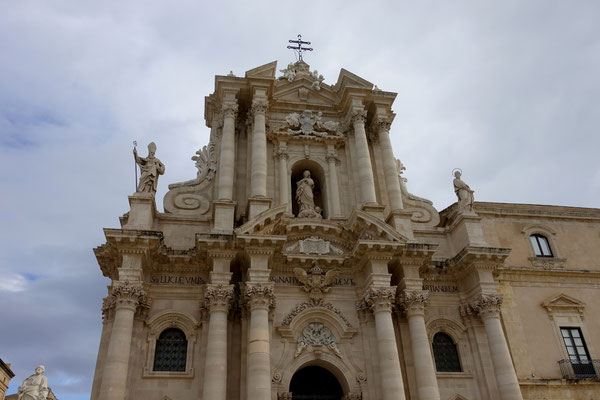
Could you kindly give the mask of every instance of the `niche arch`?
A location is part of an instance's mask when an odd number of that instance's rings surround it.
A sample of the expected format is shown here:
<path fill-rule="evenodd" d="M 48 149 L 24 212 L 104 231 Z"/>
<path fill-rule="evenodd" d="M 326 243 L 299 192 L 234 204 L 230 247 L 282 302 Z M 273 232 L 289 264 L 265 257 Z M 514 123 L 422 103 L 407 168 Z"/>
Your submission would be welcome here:
<path fill-rule="evenodd" d="M 290 179 L 289 177 L 290 186 L 291 211 L 296 217 L 298 214 L 299 206 L 296 200 L 296 184 L 303 176 L 303 172 L 306 170 L 310 171 L 313 180 L 315 184 L 313 191 L 315 207 L 320 207 L 322 211 L 321 215 L 327 220 L 330 216 L 330 208 L 328 202 L 327 189 L 327 183 L 328 179 L 325 168 L 317 161 L 309 159 L 295 159 L 297 160 L 291 160 Z"/>
<path fill-rule="evenodd" d="M 304 354 L 295 359 L 282 374 L 282 384 L 289 392 L 292 379 L 296 372 L 306 367 L 313 366 L 317 366 L 325 369 L 329 372 L 334 375 L 341 387 L 344 393 L 353 392 L 357 390 L 360 391 L 357 382 L 355 385 L 356 380 L 349 368 L 344 365 L 341 361 L 334 356 L 327 353 L 322 353 L 318 358 L 311 354 Z"/>

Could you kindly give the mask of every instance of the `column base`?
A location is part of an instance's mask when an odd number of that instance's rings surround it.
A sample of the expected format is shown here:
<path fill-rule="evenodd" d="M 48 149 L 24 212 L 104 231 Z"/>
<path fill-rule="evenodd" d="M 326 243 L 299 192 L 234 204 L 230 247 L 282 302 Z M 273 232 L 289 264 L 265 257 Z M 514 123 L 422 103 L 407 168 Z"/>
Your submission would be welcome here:
<path fill-rule="evenodd" d="M 156 209 L 155 198 L 153 193 L 135 193 L 128 197 L 130 207 L 129 216 L 124 228 L 128 229 L 145 230 L 152 230 L 153 227 L 154 217 L 158 215 L 158 211 Z"/>
<path fill-rule="evenodd" d="M 380 205 L 376 203 L 367 203 L 362 205 L 361 210 L 362 210 L 382 220 L 384 220 L 384 214 L 385 206 Z"/>
<path fill-rule="evenodd" d="M 387 215 L 386 223 L 394 227 L 396 231 L 397 231 L 410 240 L 414 240 L 414 235 L 413 235 L 411 218 L 413 213 L 402 210 L 394 210 Z"/>
<path fill-rule="evenodd" d="M 248 198 L 247 214 L 249 220 L 253 218 L 257 215 L 269 209 L 272 203 L 272 199 L 268 198 Z"/>
<path fill-rule="evenodd" d="M 236 203 L 232 201 L 222 201 L 213 201 L 213 228 L 212 233 L 232 234 L 234 225 Z"/>

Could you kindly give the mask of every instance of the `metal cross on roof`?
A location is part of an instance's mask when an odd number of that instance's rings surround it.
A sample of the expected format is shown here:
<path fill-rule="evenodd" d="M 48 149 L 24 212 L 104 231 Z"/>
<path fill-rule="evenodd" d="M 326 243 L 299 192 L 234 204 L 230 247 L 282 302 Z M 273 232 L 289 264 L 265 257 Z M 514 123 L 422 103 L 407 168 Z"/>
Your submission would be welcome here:
<path fill-rule="evenodd" d="M 308 41 L 302 41 L 302 37 L 299 33 L 298 36 L 298 40 L 289 40 L 289 43 L 293 43 L 298 45 L 294 46 L 288 45 L 287 48 L 290 49 L 294 50 L 298 52 L 299 61 L 302 61 L 302 51 L 313 51 L 313 49 L 311 48 L 306 47 L 302 47 L 303 44 L 308 45 L 312 43 Z"/>

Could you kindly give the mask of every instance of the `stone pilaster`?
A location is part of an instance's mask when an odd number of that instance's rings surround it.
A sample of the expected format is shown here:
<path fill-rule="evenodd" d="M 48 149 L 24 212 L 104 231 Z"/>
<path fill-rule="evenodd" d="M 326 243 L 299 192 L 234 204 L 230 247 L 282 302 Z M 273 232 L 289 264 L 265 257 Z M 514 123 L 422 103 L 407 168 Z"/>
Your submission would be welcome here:
<path fill-rule="evenodd" d="M 382 152 L 384 171 L 385 181 L 387 189 L 390 211 L 394 211 L 403 209 L 403 205 L 400 186 L 395 158 L 393 152 L 389 131 L 391 124 L 390 119 L 380 117 L 376 120 L 374 128 L 377 130 L 380 147 Z"/>
<path fill-rule="evenodd" d="M 440 400 L 440 396 L 435 369 L 424 318 L 425 311 L 428 295 L 428 291 L 413 291 L 405 290 L 399 298 L 399 302 L 405 311 L 408 321 L 411 345 L 413 357 L 417 387 L 418 400 Z"/>
<path fill-rule="evenodd" d="M 124 400 L 127 395 L 127 381 L 133 326 L 136 310 L 140 304 L 147 304 L 146 293 L 140 285 L 132 285 L 127 282 L 123 283 L 115 282 L 110 296 L 104 303 L 103 309 L 107 310 L 114 307 L 114 318 L 109 342 L 99 398 L 101 400 Z"/>
<path fill-rule="evenodd" d="M 207 285 L 204 297 L 205 301 L 205 306 L 209 313 L 209 318 L 208 335 L 205 362 L 204 376 L 203 399 L 226 400 L 227 390 L 227 320 L 228 312 L 233 296 L 233 285 L 212 285 Z"/>
<path fill-rule="evenodd" d="M 383 400 L 404 400 L 405 396 L 398 351 L 392 318 L 392 308 L 395 298 L 396 287 L 370 287 L 365 293 L 363 303 L 373 311 L 375 318 L 375 324 L 380 364 L 380 371 Z"/>
<path fill-rule="evenodd" d="M 244 295 L 246 303 L 250 312 L 250 324 L 248 336 L 247 367 L 247 372 L 246 379 L 249 384 L 247 386 L 247 400 L 271 400 L 271 394 L 270 339 L 269 330 L 269 310 L 274 306 L 273 285 L 268 283 L 259 284 L 253 283 L 247 283 Z"/>
<path fill-rule="evenodd" d="M 337 217 L 341 216 L 341 208 L 339 190 L 339 186 L 337 168 L 336 168 L 340 163 L 335 148 L 329 148 L 327 153 L 326 160 L 328 164 L 329 174 L 329 190 L 331 202 L 331 217 Z"/>
<path fill-rule="evenodd" d="M 502 302 L 502 295 L 496 295 L 482 294 L 468 305 L 470 308 L 479 314 L 483 322 L 488 339 L 490 349 L 490 353 L 501 400 L 523 400 L 518 380 L 511 358 L 509 349 L 505 338 L 500 319 L 500 309 Z"/>
<path fill-rule="evenodd" d="M 361 199 L 363 204 L 377 204 L 374 182 L 374 178 L 366 133 L 365 128 L 365 124 L 367 113 L 365 110 L 355 110 L 351 116 L 351 122 L 354 129 L 356 152 L 357 159 L 356 162 L 356 166 L 359 175 L 361 192 Z"/>

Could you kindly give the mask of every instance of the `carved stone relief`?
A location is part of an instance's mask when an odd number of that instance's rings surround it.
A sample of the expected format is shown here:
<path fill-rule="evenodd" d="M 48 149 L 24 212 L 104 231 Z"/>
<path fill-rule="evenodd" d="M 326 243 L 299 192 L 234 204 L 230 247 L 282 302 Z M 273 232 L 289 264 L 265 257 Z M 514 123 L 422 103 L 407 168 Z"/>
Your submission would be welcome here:
<path fill-rule="evenodd" d="M 313 322 L 306 326 L 303 330 L 297 341 L 297 349 L 294 357 L 296 358 L 305 350 L 310 347 L 314 350 L 322 347 L 323 346 L 329 350 L 335 355 L 340 358 L 343 358 L 336 344 L 336 340 L 330 329 L 326 327 L 321 323 L 317 322 Z"/>

